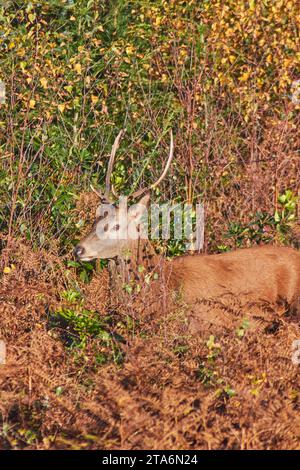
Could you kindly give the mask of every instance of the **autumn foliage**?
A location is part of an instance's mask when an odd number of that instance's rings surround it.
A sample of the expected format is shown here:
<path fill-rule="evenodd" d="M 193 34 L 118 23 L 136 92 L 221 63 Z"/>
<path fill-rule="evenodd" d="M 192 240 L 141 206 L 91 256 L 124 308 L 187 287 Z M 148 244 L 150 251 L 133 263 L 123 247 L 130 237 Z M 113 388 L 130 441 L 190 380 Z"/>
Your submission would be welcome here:
<path fill-rule="evenodd" d="M 205 203 L 205 252 L 227 251 L 232 248 L 270 242 L 291 244 L 291 231 L 297 220 L 300 173 L 299 143 L 300 74 L 299 33 L 299 4 L 293 0 L 167 0 L 88 0 L 7 0 L 0 4 L 0 78 L 6 89 L 6 101 L 0 105 L 0 337 L 8 343 L 8 363 L 0 368 L 1 391 L 0 400 L 0 446 L 4 448 L 129 448 L 278 449 L 299 447 L 298 423 L 299 391 L 296 368 L 291 362 L 291 343 L 299 336 L 298 327 L 271 309 L 256 332 L 249 329 L 247 313 L 235 305 L 232 311 L 241 319 L 239 328 L 217 335 L 190 337 L 185 328 L 184 308 L 160 318 L 147 319 L 138 312 L 110 302 L 105 263 L 76 263 L 70 254 L 77 240 L 89 227 L 97 201 L 89 186 L 103 186 L 110 148 L 121 127 L 127 130 L 119 149 L 112 178 L 115 190 L 125 195 L 159 176 L 168 151 L 168 131 L 172 127 L 175 139 L 174 161 L 168 176 L 152 197 L 159 203 L 167 200 Z M 181 254 L 182 246 L 172 240 L 156 247 L 170 256 Z"/>

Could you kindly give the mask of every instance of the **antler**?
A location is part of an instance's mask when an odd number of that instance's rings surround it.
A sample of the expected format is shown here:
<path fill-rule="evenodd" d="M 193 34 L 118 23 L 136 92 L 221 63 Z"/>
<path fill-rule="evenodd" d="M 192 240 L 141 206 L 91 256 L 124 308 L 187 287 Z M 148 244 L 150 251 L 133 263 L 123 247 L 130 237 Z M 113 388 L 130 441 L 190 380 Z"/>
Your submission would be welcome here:
<path fill-rule="evenodd" d="M 116 196 L 115 192 L 113 188 L 110 184 L 111 175 L 114 163 L 116 153 L 118 149 L 121 137 L 125 133 L 126 129 L 122 129 L 119 133 L 116 138 L 112 147 L 106 176 L 105 185 L 105 191 L 104 195 L 97 191 L 91 184 L 91 189 L 102 199 L 109 200 L 110 190 Z M 135 198 L 139 197 L 146 192 L 154 188 L 159 185 L 161 181 L 165 178 L 171 163 L 173 156 L 174 151 L 173 134 L 171 128 L 170 133 L 170 147 L 169 156 L 164 169 L 162 173 L 156 182 L 146 188 L 142 188 L 136 191 L 129 196 L 131 198 Z"/>
<path fill-rule="evenodd" d="M 109 198 L 110 188 L 110 180 L 113 167 L 116 153 L 118 149 L 120 141 L 121 138 L 125 131 L 125 129 L 122 129 L 117 136 L 112 147 L 112 148 L 109 161 L 108 166 L 106 177 L 106 184 L 105 197 Z"/>
<path fill-rule="evenodd" d="M 110 181 L 114 163 L 116 153 L 119 147 L 121 137 L 125 133 L 126 129 L 121 129 L 116 138 L 112 147 L 106 175 L 105 184 L 105 193 L 103 194 L 95 189 L 92 185 L 90 185 L 91 189 L 102 199 L 109 200 L 110 191 L 112 190 L 112 191 L 115 196 L 115 192 L 112 186 L 112 188 L 111 189 Z"/>
<path fill-rule="evenodd" d="M 135 198 L 139 197 L 146 192 L 152 189 L 153 189 L 160 184 L 160 183 L 165 177 L 167 173 L 171 163 L 173 157 L 174 149 L 173 137 L 172 128 L 170 131 L 170 147 L 169 156 L 164 169 L 162 173 L 156 182 L 146 188 L 142 188 L 136 191 L 129 196 L 131 198 Z"/>

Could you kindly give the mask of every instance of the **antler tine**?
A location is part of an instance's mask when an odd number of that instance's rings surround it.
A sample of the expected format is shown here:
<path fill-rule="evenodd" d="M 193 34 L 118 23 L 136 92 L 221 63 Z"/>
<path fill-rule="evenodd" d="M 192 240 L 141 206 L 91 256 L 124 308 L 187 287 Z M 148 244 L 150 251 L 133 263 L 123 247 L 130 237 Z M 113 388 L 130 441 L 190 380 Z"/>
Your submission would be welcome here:
<path fill-rule="evenodd" d="M 108 165 L 105 184 L 106 189 L 105 190 L 105 195 L 108 199 L 109 196 L 110 190 L 110 180 L 113 167 L 116 153 L 118 149 L 120 141 L 120 140 L 126 129 L 121 129 L 116 138 L 112 147 L 112 148 Z"/>
<path fill-rule="evenodd" d="M 98 191 L 96 190 L 92 184 L 90 184 L 90 187 L 93 192 L 100 198 L 102 199 L 103 198 L 103 194 L 102 194 Z"/>
<path fill-rule="evenodd" d="M 146 192 L 152 189 L 153 189 L 160 184 L 160 183 L 165 177 L 169 169 L 173 156 L 174 150 L 173 135 L 172 128 L 170 131 L 170 147 L 169 156 L 164 169 L 162 173 L 156 182 L 149 186 L 150 187 L 140 189 L 136 191 L 130 195 L 130 198 L 135 198 L 139 197 Z"/>

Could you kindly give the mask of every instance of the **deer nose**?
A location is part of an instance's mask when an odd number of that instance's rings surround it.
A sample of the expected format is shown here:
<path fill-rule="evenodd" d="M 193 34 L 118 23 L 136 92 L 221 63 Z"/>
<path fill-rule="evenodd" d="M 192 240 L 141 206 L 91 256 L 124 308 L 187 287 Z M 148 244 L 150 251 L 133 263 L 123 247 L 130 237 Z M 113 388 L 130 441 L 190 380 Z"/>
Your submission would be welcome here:
<path fill-rule="evenodd" d="M 79 258 L 84 254 L 85 250 L 82 246 L 78 245 L 74 248 L 73 252 L 74 254 L 74 255 L 77 259 L 81 259 Z"/>

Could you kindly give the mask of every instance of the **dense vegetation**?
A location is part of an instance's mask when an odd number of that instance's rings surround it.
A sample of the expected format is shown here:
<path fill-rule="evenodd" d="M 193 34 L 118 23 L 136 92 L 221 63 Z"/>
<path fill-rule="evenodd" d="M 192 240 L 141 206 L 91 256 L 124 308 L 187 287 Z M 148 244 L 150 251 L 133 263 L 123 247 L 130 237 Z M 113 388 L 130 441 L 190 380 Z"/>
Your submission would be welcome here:
<path fill-rule="evenodd" d="M 72 210 L 81 192 L 89 189 L 89 183 L 102 185 L 107 155 L 119 128 L 126 127 L 127 133 L 120 150 L 114 174 L 114 186 L 123 193 L 154 178 L 167 151 L 166 130 L 172 127 L 176 136 L 176 156 L 170 177 L 158 196 L 192 201 L 199 198 L 206 203 L 208 216 L 207 235 L 209 240 L 220 222 L 224 233 L 229 221 L 248 222 L 256 211 L 267 212 L 272 217 L 277 209 L 278 196 L 290 188 L 296 197 L 298 172 L 297 145 L 298 106 L 291 99 L 291 87 L 299 74 L 299 67 L 297 2 L 267 1 L 262 2 L 226 1 L 107 1 L 8 1 L 3 3 L 0 11 L 1 39 L 1 78 L 6 85 L 7 101 L 1 108 L 1 195 L 0 222 L 4 231 L 18 236 L 22 235 L 39 246 L 48 246 L 52 237 L 56 237 L 62 246 L 70 247 L 81 223 Z M 221 213 L 221 219 L 217 221 L 216 211 Z M 217 248 L 211 239 L 210 249 Z"/>
<path fill-rule="evenodd" d="M 297 0 L 128 0 L 7 0 L 0 3 L 0 79 L 6 86 L 6 101 L 0 105 L 0 293 L 1 307 L 0 338 L 5 338 L 10 349 L 7 367 L 0 370 L 2 383 L 0 445 L 7 448 L 84 448 L 88 447 L 189 448 L 295 448 L 298 444 L 294 431 L 299 394 L 295 370 L 290 362 L 290 344 L 298 332 L 278 316 L 265 326 L 262 341 L 249 331 L 248 312 L 241 312 L 240 327 L 218 338 L 199 331 L 199 338 L 189 338 L 182 329 L 181 314 L 150 322 L 128 306 L 111 305 L 107 298 L 107 272 L 90 263 L 75 263 L 70 254 L 76 241 L 88 227 L 97 201 L 89 186 L 103 187 L 110 148 L 121 127 L 127 129 L 118 152 L 112 179 L 116 191 L 125 194 L 153 181 L 160 173 L 168 152 L 170 127 L 175 135 L 175 156 L 168 176 L 152 197 L 156 202 L 171 200 L 205 203 L 205 251 L 211 252 L 264 242 L 290 243 L 290 229 L 296 221 L 300 179 L 299 136 L 300 93 L 299 8 Z M 181 245 L 171 240 L 165 248 L 170 256 L 181 253 Z M 273 411 L 280 415 L 274 427 Z M 269 356 L 270 350 L 278 350 L 278 356 Z"/>

